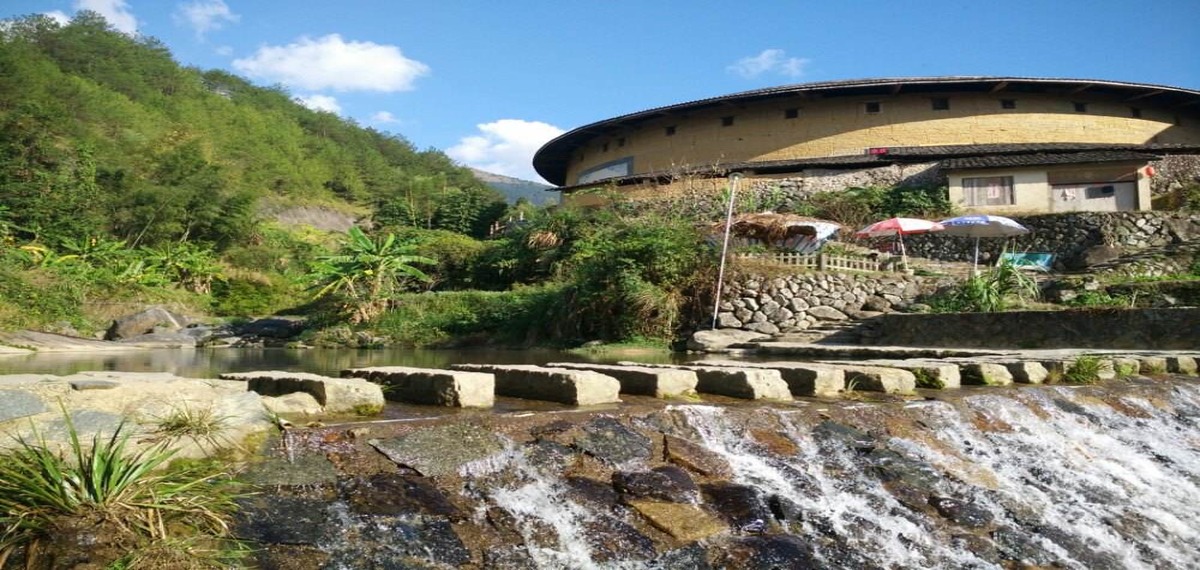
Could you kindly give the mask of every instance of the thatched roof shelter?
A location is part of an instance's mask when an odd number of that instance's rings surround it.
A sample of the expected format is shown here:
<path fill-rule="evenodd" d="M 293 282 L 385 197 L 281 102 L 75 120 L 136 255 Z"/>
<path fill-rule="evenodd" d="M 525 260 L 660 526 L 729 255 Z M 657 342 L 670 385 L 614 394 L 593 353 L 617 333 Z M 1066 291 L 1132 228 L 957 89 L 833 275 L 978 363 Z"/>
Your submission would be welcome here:
<path fill-rule="evenodd" d="M 730 235 L 771 246 L 790 248 L 801 250 L 814 250 L 834 234 L 841 226 L 834 222 L 791 214 L 783 214 L 769 212 L 742 214 L 734 217 L 731 224 Z M 723 234 L 726 230 L 724 221 L 711 225 L 713 234 Z"/>

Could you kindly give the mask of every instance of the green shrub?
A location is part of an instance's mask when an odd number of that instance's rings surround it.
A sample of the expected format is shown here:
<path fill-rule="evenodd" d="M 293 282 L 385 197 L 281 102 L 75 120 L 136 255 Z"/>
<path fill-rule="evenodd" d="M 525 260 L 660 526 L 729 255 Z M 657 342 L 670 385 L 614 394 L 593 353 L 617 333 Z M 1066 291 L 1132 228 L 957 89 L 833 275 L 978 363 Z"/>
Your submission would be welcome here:
<path fill-rule="evenodd" d="M 563 312 L 565 288 L 561 285 L 547 285 L 535 287 L 520 287 L 504 292 L 470 291 L 411 294 L 399 296 L 393 308 L 370 324 L 372 330 L 397 344 L 411 346 L 429 346 L 444 343 L 454 338 L 472 337 L 483 342 L 508 345 L 527 345 L 546 339 L 558 339 L 570 333 L 561 329 L 566 323 Z"/>
<path fill-rule="evenodd" d="M 85 532 L 101 540 L 89 548 L 94 562 L 109 564 L 132 557 L 130 553 L 163 547 L 164 543 L 201 537 L 220 543 L 229 539 L 228 521 L 235 508 L 236 493 L 226 474 L 213 468 L 212 463 L 168 466 L 175 452 L 164 443 L 136 450 L 130 446 L 130 435 L 120 425 L 110 437 L 93 436 L 90 446 L 83 444 L 68 414 L 69 458 L 53 450 L 43 438 L 33 442 L 18 438 L 16 448 L 0 456 L 0 563 L 19 550 L 31 559 L 40 552 L 79 548 L 74 532 Z M 27 565 L 34 567 L 39 560 L 26 560 Z M 220 550 L 212 553 L 214 559 L 220 556 Z"/>
<path fill-rule="evenodd" d="M 1098 357 L 1085 355 L 1077 358 L 1065 371 L 1063 375 L 1062 381 L 1067 383 L 1076 384 L 1093 384 L 1100 380 L 1099 375 L 1102 369 L 1102 362 Z"/>

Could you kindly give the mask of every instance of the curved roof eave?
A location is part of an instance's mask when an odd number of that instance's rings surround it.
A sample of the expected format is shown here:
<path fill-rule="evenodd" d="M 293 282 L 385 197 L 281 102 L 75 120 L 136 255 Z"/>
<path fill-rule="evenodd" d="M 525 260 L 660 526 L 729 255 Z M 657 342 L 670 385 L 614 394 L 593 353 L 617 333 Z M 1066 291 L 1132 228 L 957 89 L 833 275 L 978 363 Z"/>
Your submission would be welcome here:
<path fill-rule="evenodd" d="M 698 109 L 713 105 L 741 102 L 807 93 L 848 96 L 877 94 L 884 95 L 901 93 L 904 88 L 954 86 L 961 88 L 970 85 L 997 91 L 1008 89 L 1013 85 L 1070 87 L 1075 93 L 1095 88 L 1130 92 L 1139 99 L 1166 96 L 1184 100 L 1188 103 L 1200 102 L 1200 91 L 1163 85 L 1091 79 L 973 76 L 943 76 L 857 79 L 786 85 L 736 93 L 653 108 L 591 123 L 566 132 L 543 145 L 534 155 L 533 164 L 536 171 L 548 181 L 558 186 L 565 184 L 567 166 L 571 153 L 575 147 L 599 133 L 615 129 L 623 125 L 639 123 L 663 115 Z"/>

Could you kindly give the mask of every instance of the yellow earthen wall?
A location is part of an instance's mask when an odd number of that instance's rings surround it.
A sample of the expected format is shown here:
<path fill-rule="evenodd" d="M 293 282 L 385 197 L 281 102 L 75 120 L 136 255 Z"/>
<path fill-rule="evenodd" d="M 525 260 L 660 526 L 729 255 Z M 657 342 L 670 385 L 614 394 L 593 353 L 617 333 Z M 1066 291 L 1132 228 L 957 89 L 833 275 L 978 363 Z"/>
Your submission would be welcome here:
<path fill-rule="evenodd" d="M 1093 100 L 1081 94 L 1078 98 L 1009 93 L 985 94 L 945 94 L 951 106 L 949 111 L 932 111 L 929 94 L 842 98 L 826 101 L 792 98 L 707 109 L 642 123 L 624 132 L 598 137 L 576 153 L 569 168 L 566 182 L 573 185 L 582 171 L 626 157 L 633 157 L 632 174 L 677 170 L 715 164 L 860 154 L 872 147 L 1008 143 L 1200 143 L 1200 126 L 1195 115 L 1188 115 L 1183 127 L 1175 125 L 1175 113 L 1141 106 L 1142 118 L 1132 118 L 1131 108 L 1139 102 Z M 880 102 L 881 113 L 865 113 L 866 102 Z M 784 119 L 784 109 L 800 108 L 799 118 Z M 1016 109 L 1001 109 L 1000 99 L 1015 99 Z M 1074 112 L 1075 101 L 1088 103 L 1087 113 Z M 721 117 L 734 116 L 733 126 L 721 126 Z M 667 137 L 665 128 L 674 124 L 677 134 Z M 616 144 L 619 138 L 625 138 L 624 146 Z"/>

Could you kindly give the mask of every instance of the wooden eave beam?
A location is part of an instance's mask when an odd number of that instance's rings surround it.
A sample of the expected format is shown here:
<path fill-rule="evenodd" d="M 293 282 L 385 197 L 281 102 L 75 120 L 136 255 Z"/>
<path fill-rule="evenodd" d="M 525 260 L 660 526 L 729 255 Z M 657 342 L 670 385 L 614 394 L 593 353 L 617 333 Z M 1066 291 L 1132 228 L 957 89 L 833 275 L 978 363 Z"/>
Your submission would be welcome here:
<path fill-rule="evenodd" d="M 1094 84 L 1089 83 L 1077 87 L 1069 91 L 1069 95 L 1075 95 L 1094 87 Z"/>
<path fill-rule="evenodd" d="M 1009 85 L 1009 81 L 1003 81 L 995 84 L 989 91 L 991 93 L 996 93 L 1005 90 Z"/>

